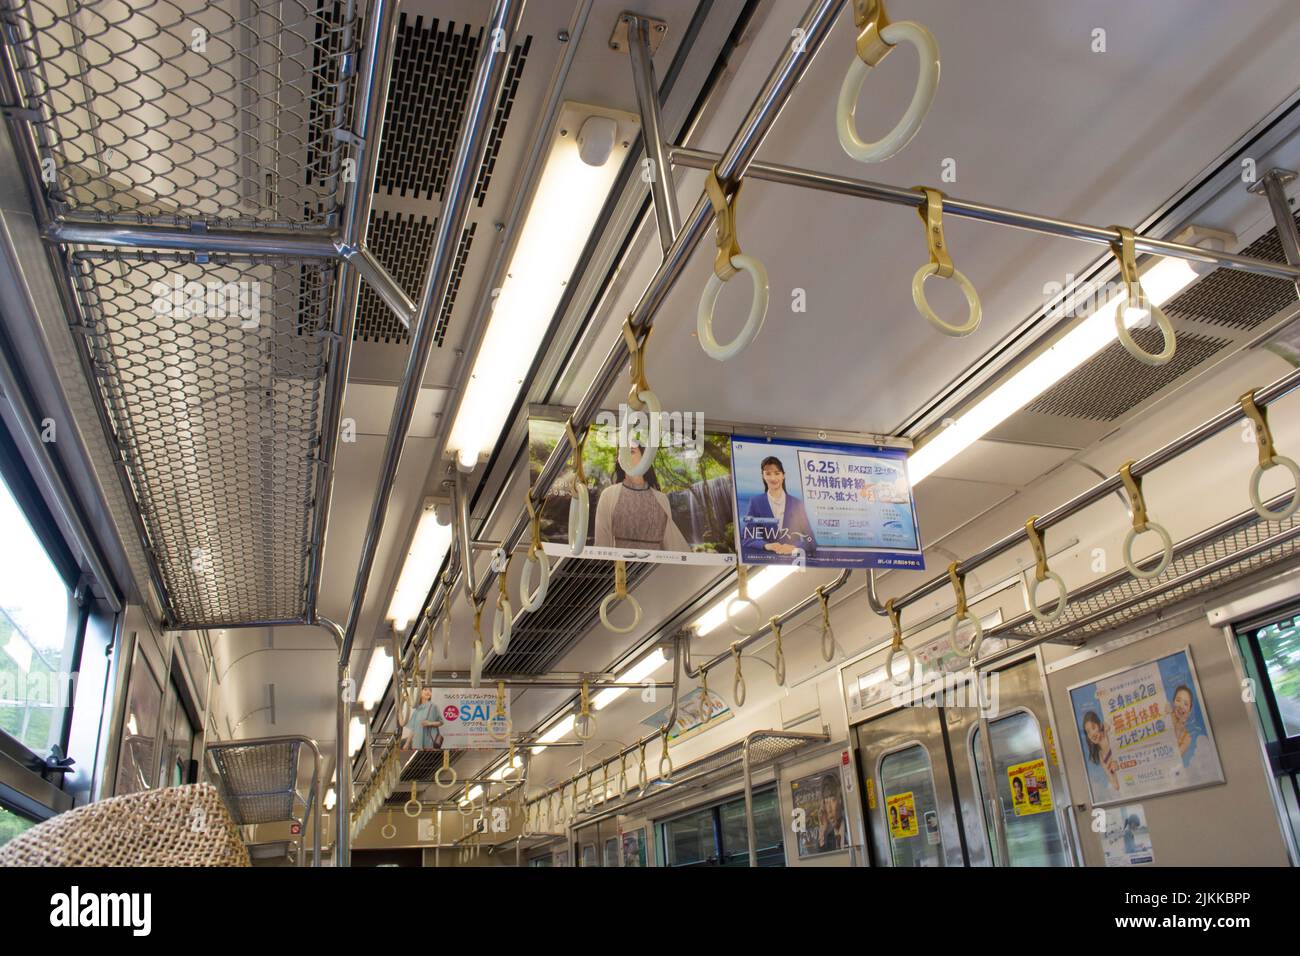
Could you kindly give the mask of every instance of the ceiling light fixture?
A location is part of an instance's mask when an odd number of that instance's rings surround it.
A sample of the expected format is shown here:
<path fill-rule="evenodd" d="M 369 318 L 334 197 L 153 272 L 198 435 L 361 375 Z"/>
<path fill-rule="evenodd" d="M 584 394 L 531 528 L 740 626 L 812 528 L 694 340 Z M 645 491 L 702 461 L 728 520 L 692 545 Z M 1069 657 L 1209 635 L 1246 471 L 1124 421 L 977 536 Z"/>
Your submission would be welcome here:
<path fill-rule="evenodd" d="M 1118 338 L 1114 315 L 1126 297 L 1121 290 L 1049 348 L 983 398 L 910 456 L 908 466 L 911 485 L 915 486 Z M 1151 303 L 1160 307 L 1197 279 L 1197 275 L 1186 260 L 1164 257 L 1141 274 L 1142 287 Z M 1149 312 L 1125 309 L 1124 322 L 1130 328 L 1146 319 Z"/>
<path fill-rule="evenodd" d="M 447 443 L 462 469 L 473 469 L 480 455 L 495 445 L 544 336 L 638 130 L 639 123 L 633 114 L 566 102 L 554 127 L 550 151 L 500 289 L 494 289 L 489 321 Z"/>
<path fill-rule="evenodd" d="M 358 696 L 359 703 L 367 710 L 372 710 L 381 699 L 393 675 L 393 660 L 386 648 L 379 646 L 373 650 Z"/>
<path fill-rule="evenodd" d="M 388 611 L 387 618 L 398 632 L 403 632 L 420 611 L 452 542 L 452 530 L 447 509 L 438 507 L 435 498 L 426 498 L 418 524 L 405 559 Z"/>

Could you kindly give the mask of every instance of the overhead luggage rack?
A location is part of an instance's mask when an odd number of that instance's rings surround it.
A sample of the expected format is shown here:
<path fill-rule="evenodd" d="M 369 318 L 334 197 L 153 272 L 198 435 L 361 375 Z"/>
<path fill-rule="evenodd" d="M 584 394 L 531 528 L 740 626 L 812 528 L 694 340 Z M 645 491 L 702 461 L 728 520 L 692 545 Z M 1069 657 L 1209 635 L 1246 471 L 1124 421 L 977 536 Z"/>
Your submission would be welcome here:
<path fill-rule="evenodd" d="M 318 747 L 311 739 L 299 736 L 282 736 L 208 745 L 205 751 L 206 769 L 228 808 L 235 823 L 241 826 L 296 821 L 306 830 L 309 819 L 314 833 L 313 865 L 319 865 L 321 838 L 321 812 L 320 803 L 321 759 Z M 308 751 L 312 759 L 310 781 L 306 790 L 300 793 L 299 782 L 303 750 Z M 301 816 L 296 815 L 295 810 L 300 803 L 303 807 Z"/>
<path fill-rule="evenodd" d="M 323 261 L 225 256 L 164 255 L 78 252 L 71 256 L 92 368 L 165 587 L 175 627 L 210 627 L 245 621 L 290 621 L 306 614 L 309 537 L 326 356 L 333 265 Z M 195 308 L 194 294 L 205 300 Z"/>
<path fill-rule="evenodd" d="M 338 215 L 344 140 L 335 133 L 347 129 L 352 88 L 351 64 L 356 53 L 356 4 L 337 0 L 286 0 L 273 4 L 226 0 L 175 0 L 146 4 L 14 0 L 5 12 L 21 85 L 40 110 L 33 123 L 43 160 L 52 160 L 50 196 L 57 216 L 164 224 L 201 220 L 229 227 L 295 228 L 331 225 Z"/>

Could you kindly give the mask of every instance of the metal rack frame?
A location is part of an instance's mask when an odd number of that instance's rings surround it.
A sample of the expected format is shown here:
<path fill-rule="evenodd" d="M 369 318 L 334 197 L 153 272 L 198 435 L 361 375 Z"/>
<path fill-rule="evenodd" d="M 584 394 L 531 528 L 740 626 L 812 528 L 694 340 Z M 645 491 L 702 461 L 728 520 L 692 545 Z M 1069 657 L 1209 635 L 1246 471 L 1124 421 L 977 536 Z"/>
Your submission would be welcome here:
<path fill-rule="evenodd" d="M 277 736 L 209 744 L 204 748 L 203 765 L 205 772 L 210 771 L 235 823 L 241 826 L 283 822 L 298 823 L 305 828 L 310 823 L 313 833 L 312 866 L 320 867 L 322 835 L 321 753 L 315 741 L 302 735 Z M 298 794 L 301 752 L 305 747 L 312 756 L 311 778 L 305 798 Z M 266 766 L 266 759 L 278 756 L 277 751 L 285 751 L 286 762 L 279 774 L 275 773 L 275 768 Z M 293 808 L 300 798 L 305 805 L 301 821 L 293 815 Z M 299 842 L 298 864 L 303 865 L 305 832 Z"/>

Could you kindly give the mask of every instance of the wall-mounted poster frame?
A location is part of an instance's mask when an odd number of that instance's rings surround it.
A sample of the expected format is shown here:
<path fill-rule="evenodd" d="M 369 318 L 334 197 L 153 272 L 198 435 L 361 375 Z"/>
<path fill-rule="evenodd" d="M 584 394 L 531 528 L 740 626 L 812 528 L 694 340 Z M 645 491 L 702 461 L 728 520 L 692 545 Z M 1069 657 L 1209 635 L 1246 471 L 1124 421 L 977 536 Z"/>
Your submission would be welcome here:
<path fill-rule="evenodd" d="M 730 455 L 735 495 L 736 552 L 747 565 L 788 564 L 805 567 L 924 569 L 923 551 L 915 505 L 907 471 L 907 450 L 892 446 L 735 435 Z"/>
<path fill-rule="evenodd" d="M 798 817 L 801 827 L 795 834 L 799 859 L 804 859 L 849 850 L 849 833 L 846 804 L 841 776 L 836 765 L 790 782 L 793 810 L 803 814 Z"/>
<path fill-rule="evenodd" d="M 1068 687 L 1075 727 L 1093 806 L 1107 806 L 1226 782 L 1189 646 L 1158 658 L 1119 669 Z"/>

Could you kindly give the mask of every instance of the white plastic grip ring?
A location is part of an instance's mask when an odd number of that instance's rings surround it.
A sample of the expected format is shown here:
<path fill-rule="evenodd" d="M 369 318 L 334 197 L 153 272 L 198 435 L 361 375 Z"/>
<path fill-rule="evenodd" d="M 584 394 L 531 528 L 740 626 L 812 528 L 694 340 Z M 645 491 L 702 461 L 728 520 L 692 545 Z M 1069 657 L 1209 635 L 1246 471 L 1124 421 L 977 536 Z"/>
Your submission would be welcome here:
<path fill-rule="evenodd" d="M 937 273 L 939 266 L 931 262 L 920 267 L 913 276 L 912 293 L 914 304 L 919 313 L 942 333 L 951 337 L 960 337 L 970 334 L 979 326 L 982 316 L 982 307 L 977 291 L 967 277 L 960 271 L 954 270 L 952 278 L 958 284 L 966 299 L 968 307 L 968 321 L 962 325 L 949 324 L 938 317 L 929 304 L 924 292 L 924 283 L 926 278 Z"/>
<path fill-rule="evenodd" d="M 713 331 L 713 322 L 716 303 L 724 283 L 714 272 L 709 276 L 699 302 L 697 312 L 697 335 L 702 348 L 709 357 L 721 362 L 730 360 L 751 344 L 761 330 L 767 314 L 769 302 L 769 282 L 766 268 L 760 260 L 747 254 L 731 256 L 730 264 L 735 268 L 748 274 L 752 282 L 753 292 L 750 311 L 744 326 L 735 338 L 725 345 L 718 342 Z"/>
<path fill-rule="evenodd" d="M 983 632 L 982 625 L 978 617 L 968 612 L 959 615 L 955 615 L 950 619 L 949 636 L 949 643 L 954 652 L 963 657 L 972 658 L 976 657 L 983 638 Z M 970 643 L 966 646 L 962 646 L 957 637 L 958 630 L 963 620 L 970 620 L 974 626 L 974 634 Z"/>
<path fill-rule="evenodd" d="M 1174 357 L 1176 350 L 1176 337 L 1170 321 L 1163 311 L 1148 300 L 1135 302 L 1131 295 L 1125 298 L 1125 302 L 1115 313 L 1115 323 L 1119 340 L 1123 346 L 1134 359 L 1151 366 L 1161 366 L 1166 364 Z M 1158 353 L 1150 353 L 1141 348 L 1133 338 L 1130 330 L 1124 319 L 1124 311 L 1129 307 L 1147 310 L 1161 332 L 1163 339 L 1162 351 Z"/>
<path fill-rule="evenodd" d="M 832 626 L 827 625 L 822 629 L 821 636 L 821 653 L 824 661 L 830 662 L 834 659 L 836 647 L 835 642 L 835 637 Z"/>
<path fill-rule="evenodd" d="M 1144 570 L 1137 565 L 1132 553 L 1133 545 L 1141 532 L 1136 528 L 1130 528 L 1125 538 L 1123 549 L 1124 564 L 1133 576 L 1144 579 L 1153 579 L 1163 573 L 1171 561 L 1173 554 L 1173 544 L 1169 532 L 1161 525 L 1152 521 L 1148 521 L 1144 530 L 1156 533 L 1162 541 L 1162 549 L 1159 562 L 1152 569 Z"/>
<path fill-rule="evenodd" d="M 541 608 L 546 596 L 549 582 L 550 566 L 546 553 L 539 548 L 533 555 L 526 557 L 520 575 L 520 597 L 523 611 L 534 612 Z M 535 563 L 539 569 L 539 581 L 536 591 L 531 593 L 532 569 Z"/>
<path fill-rule="evenodd" d="M 632 477 L 640 477 L 651 469 L 658 449 L 659 430 L 658 425 L 659 417 L 662 413 L 662 405 L 657 395 L 652 390 L 647 389 L 637 392 L 638 396 L 646 407 L 644 413 L 649 419 L 643 441 L 637 442 L 643 447 L 640 461 L 633 466 L 630 445 L 620 446 L 618 450 L 618 462 L 625 475 Z"/>
<path fill-rule="evenodd" d="M 503 597 L 495 606 L 491 626 L 492 647 L 495 654 L 502 655 L 507 651 L 513 628 L 513 611 L 508 597 Z"/>
<path fill-rule="evenodd" d="M 455 770 L 452 766 L 448 765 L 439 768 L 434 774 L 433 778 L 435 783 L 439 786 L 445 788 L 453 787 L 457 782 L 458 776 Z"/>
<path fill-rule="evenodd" d="M 660 779 L 666 781 L 670 779 L 673 772 L 673 766 L 669 755 L 665 752 L 661 757 L 659 763 L 659 775 Z"/>
<path fill-rule="evenodd" d="M 476 689 L 480 686 L 484 659 L 483 645 L 481 639 L 476 638 L 474 642 L 470 676 L 471 687 Z"/>
<path fill-rule="evenodd" d="M 1251 503 L 1259 517 L 1267 521 L 1279 522 L 1290 518 L 1300 507 L 1300 466 L 1292 459 L 1284 456 L 1274 455 L 1267 464 L 1256 465 L 1251 477 L 1249 490 Z M 1265 471 L 1275 466 L 1281 466 L 1289 470 L 1297 489 L 1289 502 L 1276 510 L 1269 510 L 1262 502 L 1260 484 Z"/>
<path fill-rule="evenodd" d="M 403 806 L 403 811 L 406 816 L 410 818 L 418 818 L 423 811 L 423 804 L 417 798 L 413 797 Z M 411 811 L 414 806 L 414 812 Z"/>
<path fill-rule="evenodd" d="M 575 482 L 575 494 L 570 498 L 568 525 L 567 531 L 570 554 L 576 557 L 581 555 L 584 550 L 589 526 L 590 499 L 587 485 Z"/>
<path fill-rule="evenodd" d="M 1064 612 L 1067 605 L 1067 590 L 1063 580 L 1055 571 L 1047 570 L 1046 579 L 1052 581 L 1057 587 L 1059 595 L 1055 608 L 1050 612 L 1044 612 L 1041 608 L 1037 595 L 1038 587 L 1042 582 L 1035 576 L 1030 580 L 1028 593 L 1029 609 L 1035 618 L 1042 623 L 1052 623 L 1060 619 Z"/>
<path fill-rule="evenodd" d="M 594 715 L 589 712 L 588 713 L 575 715 L 573 730 L 575 737 L 582 741 L 590 740 L 594 735 L 596 727 L 596 719 Z"/>
<path fill-rule="evenodd" d="M 730 625 L 733 631 L 739 635 L 747 637 L 752 635 L 755 631 L 766 623 L 764 618 L 762 609 L 756 601 L 748 597 L 737 596 L 727 603 L 726 609 Z M 758 622 L 754 628 L 747 629 L 737 625 L 733 619 L 733 610 L 737 605 L 748 606 L 754 613 Z"/>
<path fill-rule="evenodd" d="M 919 60 L 918 78 L 911 102 L 899 123 L 883 138 L 874 142 L 865 142 L 858 135 L 856 128 L 856 111 L 859 97 L 870 67 L 858 55 L 853 57 L 841 86 L 836 111 L 836 125 L 840 143 L 847 155 L 860 162 L 871 163 L 887 160 L 903 149 L 918 132 L 933 102 L 940 76 L 940 59 L 937 41 L 926 27 L 913 21 L 900 21 L 889 24 L 879 32 L 880 39 L 891 47 L 905 41 L 916 48 Z"/>
<path fill-rule="evenodd" d="M 733 696 L 735 704 L 738 708 L 743 706 L 745 702 L 747 694 L 746 684 L 742 673 L 738 670 L 733 681 Z"/>
<path fill-rule="evenodd" d="M 487 721 L 487 733 L 492 739 L 503 742 L 509 740 L 512 734 L 512 722 L 507 719 L 498 720 L 494 719 Z M 503 732 L 498 734 L 494 729 L 498 724 L 505 728 Z"/>
<path fill-rule="evenodd" d="M 886 656 L 885 667 L 886 674 L 890 681 L 897 686 L 905 686 L 912 681 L 915 671 L 916 661 L 913 653 L 904 643 L 897 646 L 891 646 Z M 893 667 L 894 656 L 901 650 L 907 661 L 907 669 L 903 680 L 899 681 Z"/>
<path fill-rule="evenodd" d="M 639 624 L 642 617 L 642 607 L 635 597 L 629 594 L 625 597 L 626 602 L 630 605 L 633 611 L 633 621 L 623 628 L 612 624 L 609 618 L 609 610 L 612 602 L 618 600 L 619 596 L 616 592 L 612 592 L 605 597 L 600 606 L 599 613 L 601 622 L 609 630 L 619 634 L 631 633 Z"/>
<path fill-rule="evenodd" d="M 396 835 L 397 831 L 396 826 L 391 823 L 387 823 L 381 829 L 381 836 L 386 840 L 392 840 Z"/>

